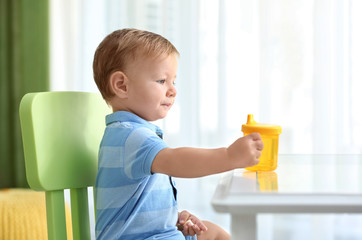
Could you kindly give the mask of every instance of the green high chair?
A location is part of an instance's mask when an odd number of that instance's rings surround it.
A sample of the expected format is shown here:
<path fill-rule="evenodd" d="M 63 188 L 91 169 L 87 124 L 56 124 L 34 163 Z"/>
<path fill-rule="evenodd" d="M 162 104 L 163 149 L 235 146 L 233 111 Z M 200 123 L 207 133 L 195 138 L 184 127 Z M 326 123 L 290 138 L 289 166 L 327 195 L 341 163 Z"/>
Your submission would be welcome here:
<path fill-rule="evenodd" d="M 95 93 L 75 92 L 42 92 L 26 94 L 22 99 L 20 105 L 20 116 L 27 180 L 31 188 L 38 191 L 45 191 L 46 203 L 48 239 L 62 240 L 67 239 L 64 196 L 64 189 L 70 189 L 70 198 L 73 239 L 90 239 L 90 229 L 88 195 L 88 187 L 94 186 L 97 172 L 97 162 L 99 145 L 105 126 L 105 115 L 111 112 L 109 108 L 101 96 Z"/>

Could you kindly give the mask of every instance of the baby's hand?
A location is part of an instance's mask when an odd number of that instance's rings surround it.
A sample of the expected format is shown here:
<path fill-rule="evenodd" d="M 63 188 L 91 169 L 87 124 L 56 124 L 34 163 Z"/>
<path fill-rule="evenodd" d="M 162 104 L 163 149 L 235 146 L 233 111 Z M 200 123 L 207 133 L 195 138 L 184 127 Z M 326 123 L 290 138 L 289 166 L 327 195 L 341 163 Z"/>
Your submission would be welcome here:
<path fill-rule="evenodd" d="M 200 220 L 195 216 L 191 215 L 190 213 L 186 211 L 183 211 L 179 213 L 178 222 L 177 224 L 178 230 L 182 231 L 183 235 L 186 236 L 194 236 L 195 234 L 199 235 L 203 233 L 205 231 L 207 231 L 207 227 L 203 224 L 201 220 Z"/>
<path fill-rule="evenodd" d="M 241 168 L 248 167 L 255 165 L 259 163 L 259 157 L 261 156 L 261 152 L 264 146 L 259 133 L 252 133 L 248 135 L 238 139 L 232 144 L 227 148 L 229 159 L 235 163 L 237 167 Z"/>

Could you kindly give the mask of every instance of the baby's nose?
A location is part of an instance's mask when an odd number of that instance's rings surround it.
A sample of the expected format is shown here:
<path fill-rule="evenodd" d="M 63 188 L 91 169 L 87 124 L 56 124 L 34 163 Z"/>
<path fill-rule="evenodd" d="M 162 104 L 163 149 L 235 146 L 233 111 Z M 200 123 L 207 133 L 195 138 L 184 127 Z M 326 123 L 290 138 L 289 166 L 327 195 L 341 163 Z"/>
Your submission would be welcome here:
<path fill-rule="evenodd" d="M 175 86 L 172 85 L 168 90 L 167 93 L 167 97 L 175 97 L 177 93 L 177 91 L 175 87 Z"/>

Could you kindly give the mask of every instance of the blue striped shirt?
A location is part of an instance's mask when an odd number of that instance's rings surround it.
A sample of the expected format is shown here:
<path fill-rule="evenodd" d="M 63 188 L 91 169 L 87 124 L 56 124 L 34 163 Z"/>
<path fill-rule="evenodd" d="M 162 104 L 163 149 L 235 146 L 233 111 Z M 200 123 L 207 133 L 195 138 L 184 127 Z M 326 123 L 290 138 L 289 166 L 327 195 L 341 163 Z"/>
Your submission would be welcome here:
<path fill-rule="evenodd" d="M 178 215 L 177 204 L 168 176 L 163 174 L 151 174 L 151 166 L 155 156 L 168 145 L 157 135 L 162 135 L 162 130 L 155 125 L 148 122 L 129 112 L 119 111 L 106 116 L 106 129 L 100 145 L 98 171 L 95 189 L 96 217 L 96 233 L 97 239 L 122 239 L 126 240 L 149 239 L 162 239 L 185 240 L 184 236 L 176 227 Z"/>

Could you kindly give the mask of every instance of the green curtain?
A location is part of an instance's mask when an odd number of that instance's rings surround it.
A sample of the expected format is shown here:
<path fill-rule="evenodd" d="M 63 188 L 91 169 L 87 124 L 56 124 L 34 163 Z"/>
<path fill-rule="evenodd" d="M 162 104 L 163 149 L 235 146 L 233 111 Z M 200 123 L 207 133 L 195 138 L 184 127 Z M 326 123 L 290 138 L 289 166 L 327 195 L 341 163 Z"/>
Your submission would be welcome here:
<path fill-rule="evenodd" d="M 0 188 L 27 187 L 26 177 L 19 118 L 19 104 L 22 97 L 27 92 L 48 91 L 49 85 L 49 0 L 0 0 L 0 155 Z"/>

